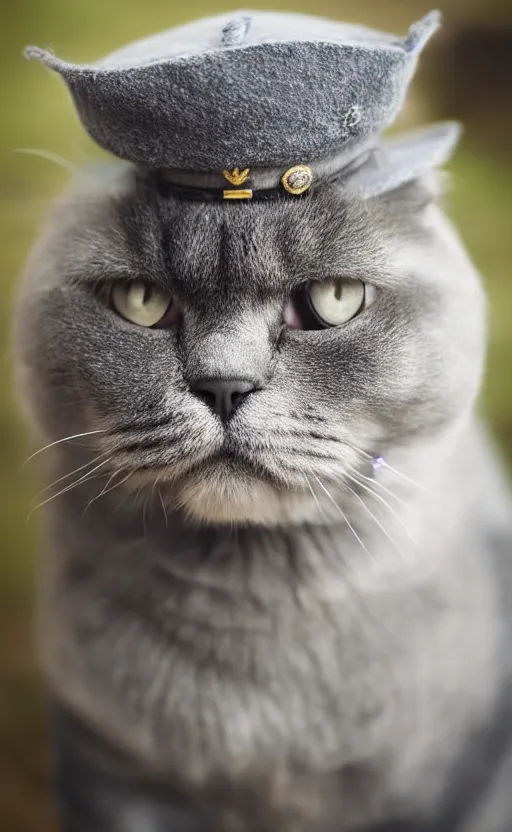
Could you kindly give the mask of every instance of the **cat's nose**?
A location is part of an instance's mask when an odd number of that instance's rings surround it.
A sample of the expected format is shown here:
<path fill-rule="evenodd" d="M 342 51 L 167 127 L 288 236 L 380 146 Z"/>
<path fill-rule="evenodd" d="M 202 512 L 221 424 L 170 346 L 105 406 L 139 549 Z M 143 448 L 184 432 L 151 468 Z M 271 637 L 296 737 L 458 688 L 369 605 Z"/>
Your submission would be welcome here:
<path fill-rule="evenodd" d="M 234 378 L 228 379 L 222 378 L 199 379 L 191 385 L 192 391 L 210 407 L 212 411 L 216 413 L 224 420 L 230 417 L 236 409 L 247 396 L 258 388 L 254 381 L 247 379 Z"/>

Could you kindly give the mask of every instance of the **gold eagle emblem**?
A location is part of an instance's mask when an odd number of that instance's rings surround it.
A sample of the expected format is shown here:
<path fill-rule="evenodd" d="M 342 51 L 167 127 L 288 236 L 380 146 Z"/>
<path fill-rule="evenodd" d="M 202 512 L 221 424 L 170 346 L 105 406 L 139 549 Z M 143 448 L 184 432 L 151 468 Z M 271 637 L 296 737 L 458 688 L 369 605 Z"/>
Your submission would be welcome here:
<path fill-rule="evenodd" d="M 223 172 L 224 177 L 233 185 L 237 186 L 242 185 L 246 181 L 248 177 L 250 172 L 250 168 L 247 168 L 242 171 L 241 172 L 238 167 L 231 171 L 225 170 Z"/>

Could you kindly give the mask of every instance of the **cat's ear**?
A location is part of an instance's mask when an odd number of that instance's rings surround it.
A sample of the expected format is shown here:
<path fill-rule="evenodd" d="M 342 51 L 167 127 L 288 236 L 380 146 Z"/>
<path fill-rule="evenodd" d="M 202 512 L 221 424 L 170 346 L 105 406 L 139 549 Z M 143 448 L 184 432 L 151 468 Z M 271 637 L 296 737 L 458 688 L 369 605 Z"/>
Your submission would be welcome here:
<path fill-rule="evenodd" d="M 365 199 L 379 197 L 386 198 L 387 194 L 411 203 L 411 209 L 415 206 L 419 208 L 441 197 L 447 188 L 448 177 L 441 169 L 451 156 L 460 137 L 462 129 L 460 124 L 453 122 L 444 122 L 384 140 L 375 150 L 366 164 L 362 165 L 347 182 L 347 189 Z"/>

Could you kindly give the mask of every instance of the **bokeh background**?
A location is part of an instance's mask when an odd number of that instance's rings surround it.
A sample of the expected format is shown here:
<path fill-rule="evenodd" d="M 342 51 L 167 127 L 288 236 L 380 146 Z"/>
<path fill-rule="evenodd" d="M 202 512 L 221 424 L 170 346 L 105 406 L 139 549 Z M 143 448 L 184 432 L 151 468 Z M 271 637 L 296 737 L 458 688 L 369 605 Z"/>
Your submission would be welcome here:
<path fill-rule="evenodd" d="M 62 58 L 90 62 L 129 41 L 196 17 L 236 8 L 218 0 L 190 0 L 186 3 L 156 0 L 3 0 L 0 22 L 0 252 L 2 287 L 0 300 L 0 582 L 0 832 L 50 832 L 55 829 L 49 797 L 48 753 L 42 718 L 43 699 L 32 647 L 33 578 L 37 517 L 27 521 L 30 503 L 36 491 L 36 478 L 30 466 L 20 467 L 29 452 L 13 389 L 10 333 L 16 286 L 29 248 L 42 223 L 50 202 L 69 179 L 66 170 L 42 158 L 13 152 L 22 148 L 36 148 L 59 155 L 77 165 L 101 154 L 81 130 L 62 82 L 40 66 L 22 59 L 22 46 L 33 43 L 54 49 Z M 490 342 L 487 381 L 480 405 L 508 461 L 512 464 L 512 389 L 509 366 L 512 359 L 512 108 L 512 0 L 443 0 L 444 26 L 428 47 L 399 126 L 404 127 L 443 118 L 461 118 L 467 130 L 452 164 L 453 188 L 446 203 L 484 277 L 490 300 Z M 432 6 L 428 0 L 283 0 L 278 7 L 270 2 L 256 4 L 260 8 L 302 11 L 361 22 L 401 34 Z"/>

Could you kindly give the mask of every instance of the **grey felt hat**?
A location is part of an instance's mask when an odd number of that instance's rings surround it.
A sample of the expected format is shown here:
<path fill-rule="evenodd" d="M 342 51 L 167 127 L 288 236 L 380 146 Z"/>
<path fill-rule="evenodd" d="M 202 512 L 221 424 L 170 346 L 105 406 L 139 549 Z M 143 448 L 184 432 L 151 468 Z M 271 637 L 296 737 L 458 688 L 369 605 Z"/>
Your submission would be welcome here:
<path fill-rule="evenodd" d="M 381 132 L 393 122 L 401 108 L 421 50 L 439 24 L 439 12 L 432 12 L 413 26 L 403 39 L 363 27 L 294 14 L 258 12 L 242 12 L 197 21 L 134 43 L 91 65 L 77 65 L 62 61 L 49 52 L 30 46 L 25 55 L 38 59 L 64 77 L 84 127 L 98 144 L 120 157 L 139 164 L 165 169 L 169 179 L 191 195 L 194 188 L 223 189 L 227 180 L 236 187 L 225 192 L 235 198 L 265 190 L 270 195 L 279 187 L 296 196 L 306 191 L 314 180 L 342 169 L 374 142 Z M 448 124 L 427 139 L 429 159 L 448 153 L 459 134 L 455 126 Z M 407 147 L 401 148 L 416 170 L 423 147 L 415 139 L 413 161 Z M 388 185 L 400 164 L 396 147 L 391 153 Z M 386 171 L 379 170 L 379 182 L 386 180 Z M 372 190 L 361 182 L 361 192 Z"/>

